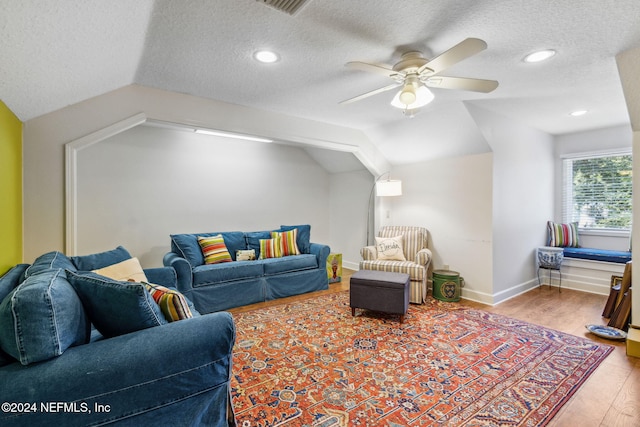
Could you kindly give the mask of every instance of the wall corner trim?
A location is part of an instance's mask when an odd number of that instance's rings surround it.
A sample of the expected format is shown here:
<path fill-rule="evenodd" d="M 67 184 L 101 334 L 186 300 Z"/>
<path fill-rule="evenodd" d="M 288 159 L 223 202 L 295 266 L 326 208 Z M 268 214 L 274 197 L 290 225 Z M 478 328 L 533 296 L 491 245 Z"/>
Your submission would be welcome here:
<path fill-rule="evenodd" d="M 141 124 L 145 123 L 148 119 L 146 114 L 139 113 L 135 115 L 125 119 L 92 133 L 65 144 L 65 253 L 70 256 L 76 255 L 77 245 L 77 155 L 79 151 L 83 149 Z"/>

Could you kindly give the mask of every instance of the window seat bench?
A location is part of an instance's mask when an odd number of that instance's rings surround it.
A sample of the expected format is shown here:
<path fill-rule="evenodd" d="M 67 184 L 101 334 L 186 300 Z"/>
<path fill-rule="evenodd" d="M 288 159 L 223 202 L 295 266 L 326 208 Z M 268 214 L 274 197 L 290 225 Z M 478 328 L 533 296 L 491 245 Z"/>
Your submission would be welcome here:
<path fill-rule="evenodd" d="M 566 247 L 563 252 L 565 258 L 576 258 L 585 260 L 600 261 L 625 264 L 626 262 L 631 261 L 631 251 L 618 251 L 589 248 L 575 247 Z"/>

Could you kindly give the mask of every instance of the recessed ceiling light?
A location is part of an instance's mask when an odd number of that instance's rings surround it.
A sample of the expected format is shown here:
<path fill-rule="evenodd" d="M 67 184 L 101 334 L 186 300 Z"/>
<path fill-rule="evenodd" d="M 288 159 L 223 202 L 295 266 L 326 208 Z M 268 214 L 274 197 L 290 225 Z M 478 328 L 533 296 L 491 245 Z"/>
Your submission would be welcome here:
<path fill-rule="evenodd" d="M 266 50 L 261 50 L 254 53 L 254 58 L 260 62 L 265 63 L 273 63 L 278 61 L 279 59 L 279 55 L 274 52 Z"/>
<path fill-rule="evenodd" d="M 526 56 L 523 60 L 528 63 L 534 63 L 543 61 L 550 58 L 556 54 L 556 51 L 551 49 L 545 49 L 547 50 L 542 50 L 531 53 Z"/>
<path fill-rule="evenodd" d="M 572 112 L 571 111 L 570 115 L 576 117 L 581 116 L 587 113 L 587 110 L 577 110 Z"/>

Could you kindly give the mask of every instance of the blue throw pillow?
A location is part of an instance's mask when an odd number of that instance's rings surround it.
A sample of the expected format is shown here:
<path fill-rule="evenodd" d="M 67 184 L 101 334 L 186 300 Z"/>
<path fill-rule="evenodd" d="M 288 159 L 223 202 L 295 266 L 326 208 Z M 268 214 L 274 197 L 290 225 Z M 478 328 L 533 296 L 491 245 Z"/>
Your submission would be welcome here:
<path fill-rule="evenodd" d="M 252 248 L 255 252 L 256 259 L 260 259 L 260 240 L 264 240 L 271 239 L 271 231 L 259 231 L 255 232 L 249 232 L 245 233 L 247 249 L 251 250 Z"/>
<path fill-rule="evenodd" d="M 81 302 L 76 293 L 66 279 L 64 271 L 60 269 L 54 269 L 30 276 L 10 293 L 0 304 L 0 346 L 4 352 L 18 360 L 24 365 L 50 359 L 60 355 L 69 347 L 87 343 L 90 337 L 90 324 Z"/>
<path fill-rule="evenodd" d="M 18 264 L 5 273 L 0 279 L 0 302 L 17 286 L 25 279 L 25 272 L 29 266 L 28 264 Z"/>
<path fill-rule="evenodd" d="M 280 231 L 288 231 L 296 228 L 298 229 L 296 241 L 298 247 L 301 253 L 306 254 L 310 254 L 310 232 L 311 226 L 307 224 L 303 225 L 292 225 L 294 226 L 281 225 Z"/>
<path fill-rule="evenodd" d="M 156 326 L 162 325 L 167 323 L 160 309 L 142 283 L 117 281 L 91 272 L 75 272 L 67 271 L 67 278 L 79 296 L 91 321 L 99 332 L 105 337 L 112 337 Z"/>
<path fill-rule="evenodd" d="M 75 268 L 71 268 L 72 271 L 76 270 L 81 271 L 91 271 L 113 265 L 132 258 L 129 252 L 123 246 L 119 246 L 112 250 L 102 252 L 88 255 L 69 257 Z"/>
<path fill-rule="evenodd" d="M 75 267 L 69 258 L 61 252 L 57 251 L 53 251 L 44 254 L 35 259 L 32 265 L 28 267 L 25 273 L 26 277 L 40 273 L 52 269 L 63 269 L 61 270 L 70 269 L 75 270 Z"/>

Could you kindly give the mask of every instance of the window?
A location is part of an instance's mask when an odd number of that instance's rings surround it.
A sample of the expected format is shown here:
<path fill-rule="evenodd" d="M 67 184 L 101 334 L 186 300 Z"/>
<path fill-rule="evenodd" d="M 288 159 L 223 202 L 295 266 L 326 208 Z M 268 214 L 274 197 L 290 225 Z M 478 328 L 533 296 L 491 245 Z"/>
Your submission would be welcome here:
<path fill-rule="evenodd" d="M 629 151 L 624 153 L 604 154 L 567 158 L 563 159 L 563 222 L 578 222 L 581 229 L 609 230 L 630 230 L 632 222 L 632 156 Z"/>

